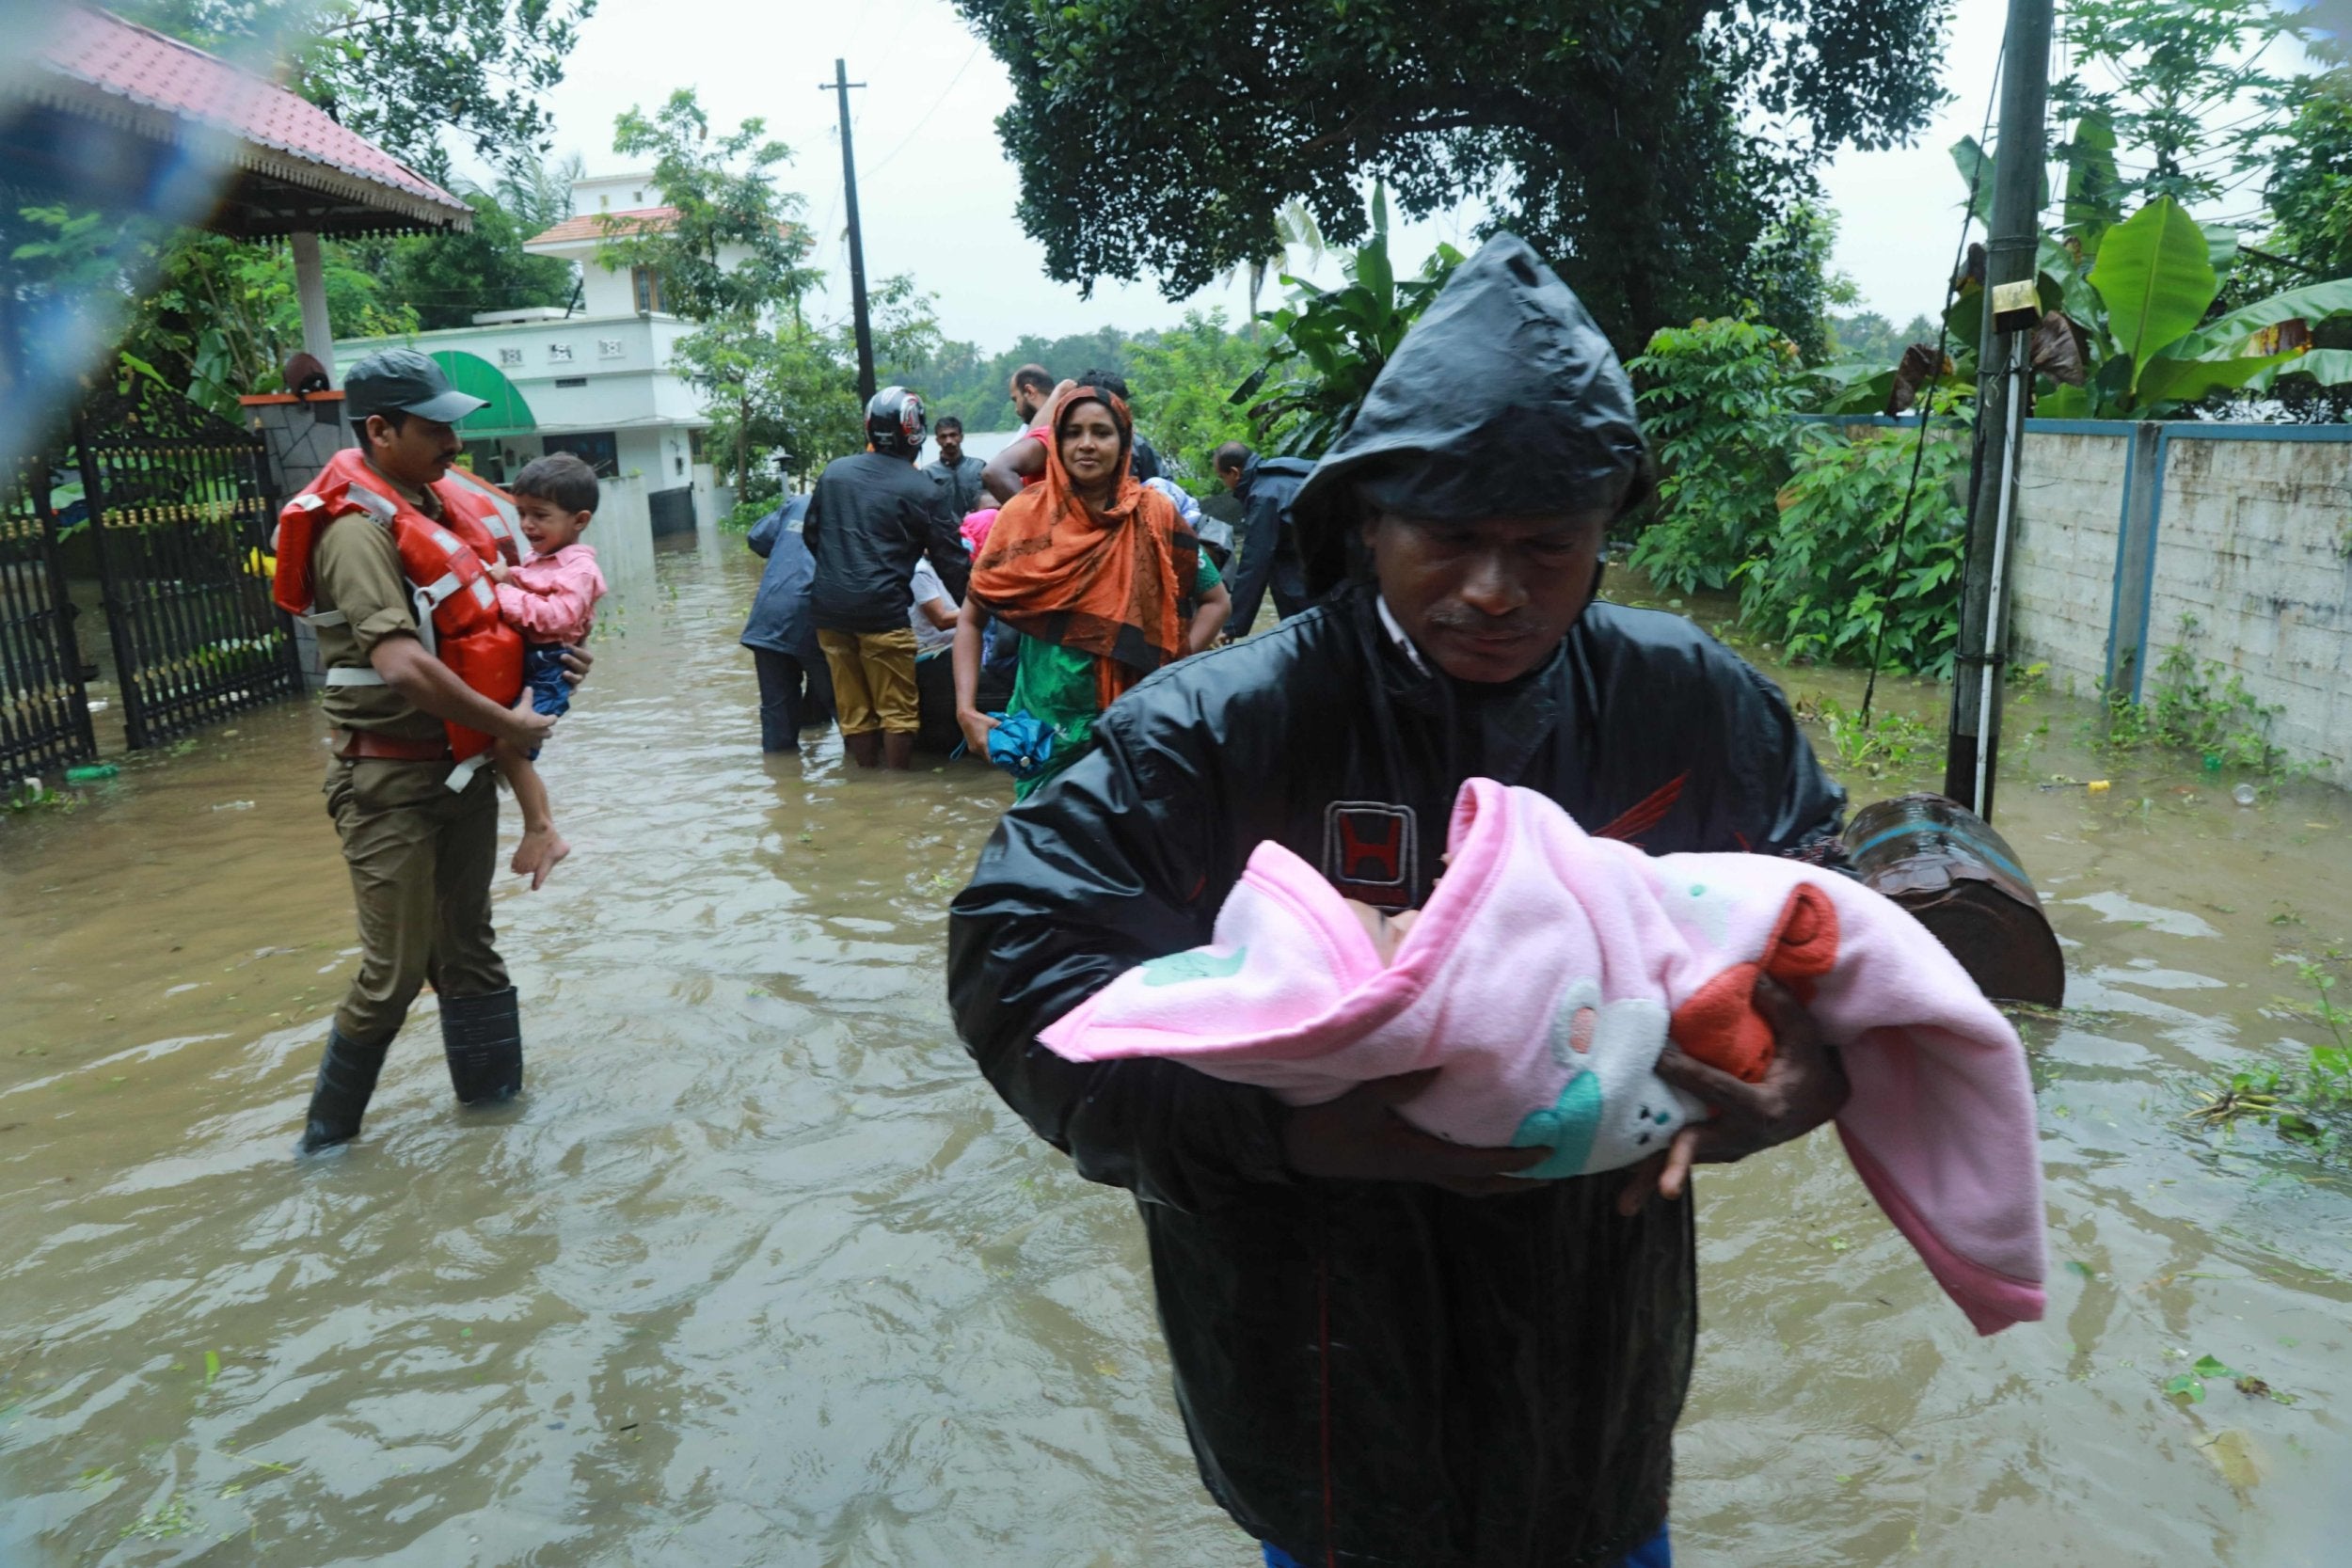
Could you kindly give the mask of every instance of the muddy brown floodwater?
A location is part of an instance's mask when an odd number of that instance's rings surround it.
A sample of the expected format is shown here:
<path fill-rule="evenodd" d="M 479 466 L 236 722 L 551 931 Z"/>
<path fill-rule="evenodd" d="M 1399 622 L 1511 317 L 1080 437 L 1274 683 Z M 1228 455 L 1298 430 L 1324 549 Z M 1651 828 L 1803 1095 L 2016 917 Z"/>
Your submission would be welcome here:
<path fill-rule="evenodd" d="M 295 702 L 133 765 L 73 810 L 0 823 L 0 1564 L 1140 1564 L 1240 1568 L 1255 1556 L 1199 1490 L 1172 1406 L 1129 1201 L 1078 1180 L 985 1089 L 953 1037 L 942 997 L 945 911 L 1009 790 L 977 766 L 881 780 L 845 771 L 835 739 L 809 765 L 759 757 L 749 658 L 734 643 L 756 565 L 732 538 L 660 558 L 654 578 L 619 585 L 593 681 L 547 764 L 577 855 L 540 895 L 501 883 L 501 941 L 524 994 L 531 1092 L 514 1108 L 463 1114 L 451 1103 L 427 997 L 397 1046 L 361 1142 L 301 1167 L 289 1159 L 326 1016 L 355 961 L 346 884 L 319 797 L 320 723 Z M 2208 1067 L 2312 1037 L 2275 957 L 2352 935 L 2352 816 L 2329 789 L 2291 784 L 2245 808 L 2215 779 L 2074 751 L 2084 705 L 2046 696 L 2023 710 L 1999 825 L 2035 871 L 2069 955 L 2071 1011 L 2025 1024 L 2038 1071 L 2054 1275 L 2049 1320 L 1979 1341 L 1871 1206 L 1827 1137 L 1701 1178 L 1704 1328 L 1673 1520 L 1685 1564 L 2342 1564 L 2352 1560 L 2352 1204 L 2340 1167 L 2304 1161 L 2259 1128 L 2223 1141 L 2183 1126 L 2188 1088 Z M 2196 1405 L 2160 1388 L 2202 1354 L 2266 1382 L 2276 1400 L 2213 1380 Z M 1795 671 L 1791 690 L 1855 699 L 1849 677 Z M 2105 795 L 2032 787 L 2056 771 L 2116 781 Z M 1848 779 L 1864 800 L 1938 771 L 1922 758 L 1908 778 Z M 1880 697 L 1932 716 L 1933 691 L 1898 684 Z"/>

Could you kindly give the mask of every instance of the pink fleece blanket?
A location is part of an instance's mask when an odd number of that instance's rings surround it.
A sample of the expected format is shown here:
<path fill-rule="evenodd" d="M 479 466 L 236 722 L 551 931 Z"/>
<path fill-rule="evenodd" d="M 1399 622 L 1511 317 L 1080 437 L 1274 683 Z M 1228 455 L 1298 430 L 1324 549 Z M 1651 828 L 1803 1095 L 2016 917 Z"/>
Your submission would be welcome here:
<path fill-rule="evenodd" d="M 1754 1082 L 1770 1064 L 1771 1033 L 1749 1001 L 1758 970 L 1770 971 L 1805 1001 L 1827 1039 L 1840 1048 L 1852 1092 L 1836 1124 L 1866 1185 L 1981 1334 L 2043 1315 L 2044 1254 L 2035 1116 L 2024 1052 L 2015 1033 L 1933 936 L 1892 902 L 1852 880 L 1785 859 L 1741 854 L 1648 855 L 1625 843 L 1591 837 L 1545 796 L 1474 778 L 1456 799 L 1446 874 L 1386 965 L 1349 906 L 1311 865 L 1275 843 L 1261 844 L 1217 917 L 1213 942 L 1134 968 L 1042 1032 L 1043 1044 L 1072 1061 L 1166 1055 L 1218 1077 L 1264 1086 L 1292 1105 L 1321 1103 L 1365 1081 L 1437 1066 L 1444 1070 L 1400 1113 L 1430 1132 L 1470 1146 L 1549 1147 L 1553 1154 L 1526 1174 L 1546 1179 L 1621 1168 L 1655 1151 L 1705 1110 L 1652 1070 L 1664 1041 Z"/>

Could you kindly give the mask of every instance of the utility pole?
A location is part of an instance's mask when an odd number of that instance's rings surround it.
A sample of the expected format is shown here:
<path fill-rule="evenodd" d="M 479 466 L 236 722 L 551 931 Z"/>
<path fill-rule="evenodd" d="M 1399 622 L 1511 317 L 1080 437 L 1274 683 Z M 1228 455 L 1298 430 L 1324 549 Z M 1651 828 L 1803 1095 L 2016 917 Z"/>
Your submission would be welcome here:
<path fill-rule="evenodd" d="M 2034 296 L 2046 148 L 2045 119 L 2053 0 L 2010 0 L 1987 261 L 1971 486 L 1971 509 L 1944 793 L 1991 820 L 2008 638 L 2009 559 L 2013 550 L 2025 408 L 2031 390 L 2030 341 L 2042 312 Z"/>
<path fill-rule="evenodd" d="M 863 256 L 850 118 L 847 94 L 851 87 L 864 87 L 866 84 L 848 82 L 845 60 L 837 58 L 834 82 L 818 84 L 821 90 L 839 94 L 839 118 L 856 349 L 858 356 L 858 376 L 861 404 L 870 401 L 877 389 Z"/>

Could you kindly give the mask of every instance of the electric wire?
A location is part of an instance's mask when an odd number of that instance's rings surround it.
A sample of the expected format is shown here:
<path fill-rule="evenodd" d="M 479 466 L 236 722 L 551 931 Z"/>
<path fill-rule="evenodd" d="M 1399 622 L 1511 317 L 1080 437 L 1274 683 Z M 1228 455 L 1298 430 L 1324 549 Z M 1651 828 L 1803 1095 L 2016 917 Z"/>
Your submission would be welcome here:
<path fill-rule="evenodd" d="M 876 176 L 913 143 L 930 119 L 941 106 L 984 47 L 984 40 L 976 41 L 972 50 L 931 104 L 916 121 L 898 144 L 878 163 L 866 171 L 868 178 Z"/>
<path fill-rule="evenodd" d="M 1932 379 L 1923 388 L 1914 460 L 1899 518 L 1892 531 L 1892 546 L 1879 597 L 1879 624 L 1873 639 L 1869 672 L 1860 710 L 1860 722 L 1867 733 L 1883 656 L 1896 578 L 1901 565 L 1934 409 L 1934 387 Z M 1955 303 L 1986 159 L 1979 159 L 1972 174 L 1940 319 L 1934 366 L 1935 376 L 1940 379 L 1949 336 L 1949 312 Z M 2009 35 L 2006 24 L 1978 144 L 1984 148 L 1990 138 L 2002 78 L 2007 67 Z"/>

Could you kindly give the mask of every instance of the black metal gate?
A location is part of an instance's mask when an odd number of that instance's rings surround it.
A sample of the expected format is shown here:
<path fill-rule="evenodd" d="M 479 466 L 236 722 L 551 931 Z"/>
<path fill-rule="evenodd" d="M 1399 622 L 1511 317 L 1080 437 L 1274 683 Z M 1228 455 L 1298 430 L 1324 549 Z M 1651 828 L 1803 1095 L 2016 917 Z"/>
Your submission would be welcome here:
<path fill-rule="evenodd" d="M 272 603 L 264 565 L 277 505 L 263 440 L 144 377 L 134 376 L 127 391 L 108 388 L 85 406 L 77 421 L 77 441 L 130 747 L 150 747 L 252 705 L 300 690 L 300 675 L 287 619 Z"/>
<path fill-rule="evenodd" d="M 658 538 L 679 533 L 692 533 L 697 528 L 691 486 L 680 486 L 653 492 L 648 497 L 651 534 Z"/>
<path fill-rule="evenodd" d="M 55 771 L 95 755 L 96 748 L 59 548 L 59 526 L 52 507 L 52 463 L 39 455 L 18 473 L 0 477 L 0 789 L 10 788 L 19 778 Z"/>

